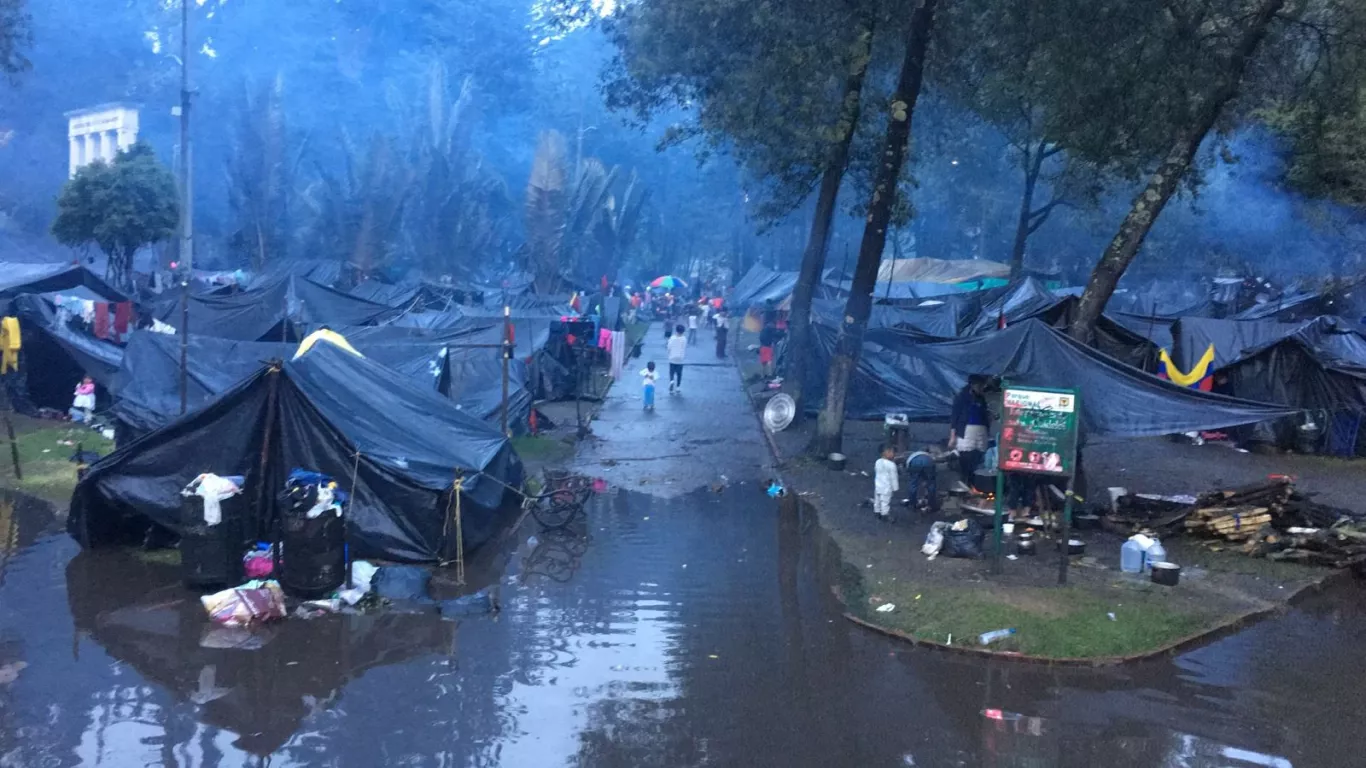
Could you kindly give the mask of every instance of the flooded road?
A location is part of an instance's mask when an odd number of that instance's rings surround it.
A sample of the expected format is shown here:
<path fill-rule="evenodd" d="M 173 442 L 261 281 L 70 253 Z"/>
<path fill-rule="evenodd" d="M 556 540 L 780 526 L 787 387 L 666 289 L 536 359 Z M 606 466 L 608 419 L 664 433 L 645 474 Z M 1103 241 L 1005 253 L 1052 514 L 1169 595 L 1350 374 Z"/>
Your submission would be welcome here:
<path fill-rule="evenodd" d="M 0 495 L 0 766 L 481 765 L 532 766 L 840 765 L 1327 766 L 1358 764 L 1366 743 L 1357 715 L 1366 705 L 1357 661 L 1366 636 L 1366 605 L 1357 586 L 1313 598 L 1278 618 L 1177 658 L 1108 670 L 1052 670 L 966 660 L 910 648 L 843 621 L 831 603 L 825 538 L 797 509 L 782 511 L 752 483 L 664 499 L 613 489 L 596 498 L 573 532 L 561 536 L 524 528 L 508 548 L 501 615 L 450 622 L 428 612 L 290 619 L 253 638 L 211 630 L 192 595 L 176 586 L 177 571 L 114 552 L 78 553 L 45 504 Z"/>

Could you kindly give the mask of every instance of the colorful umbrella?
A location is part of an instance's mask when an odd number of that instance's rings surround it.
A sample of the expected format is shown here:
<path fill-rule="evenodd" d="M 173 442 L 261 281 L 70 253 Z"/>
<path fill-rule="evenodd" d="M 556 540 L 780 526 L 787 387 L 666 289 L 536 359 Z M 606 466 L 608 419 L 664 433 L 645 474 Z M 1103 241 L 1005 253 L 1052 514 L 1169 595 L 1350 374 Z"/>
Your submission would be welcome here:
<path fill-rule="evenodd" d="M 670 275 L 666 275 L 657 278 L 648 285 L 652 288 L 659 288 L 667 290 L 673 290 L 680 287 L 687 288 L 687 283 L 680 278 Z"/>

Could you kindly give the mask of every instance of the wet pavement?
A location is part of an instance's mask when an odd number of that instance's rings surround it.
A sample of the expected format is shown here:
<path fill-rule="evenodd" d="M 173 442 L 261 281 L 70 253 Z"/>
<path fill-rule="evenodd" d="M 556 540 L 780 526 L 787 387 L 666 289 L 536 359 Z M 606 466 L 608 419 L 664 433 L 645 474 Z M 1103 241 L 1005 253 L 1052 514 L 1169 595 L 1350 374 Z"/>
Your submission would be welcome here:
<path fill-rule="evenodd" d="M 629 361 L 622 382 L 611 389 L 592 425 L 593 437 L 580 446 L 576 468 L 621 487 L 658 496 L 677 496 L 699 486 L 717 483 L 767 479 L 768 456 L 758 425 L 733 364 L 716 359 L 712 331 L 701 330 L 696 343 L 689 348 L 683 376 L 683 387 L 677 395 L 669 393 L 667 356 L 661 326 L 655 323 L 645 337 L 642 356 Z M 645 412 L 639 371 L 650 361 L 655 361 L 659 375 L 655 411 Z"/>
<path fill-rule="evenodd" d="M 529 521 L 471 566 L 476 581 L 501 583 L 502 613 L 452 622 L 422 611 L 284 621 L 257 637 L 212 630 L 172 568 L 113 551 L 79 552 L 48 504 L 0 493 L 0 766 L 178 766 L 486 766 L 1332 766 L 1360 764 L 1366 741 L 1357 713 L 1366 706 L 1358 659 L 1366 637 L 1366 602 L 1356 584 L 1314 597 L 1279 617 L 1175 658 L 1104 670 L 1053 669 L 969 660 L 909 647 L 842 620 L 829 590 L 838 559 L 809 511 L 768 499 L 752 480 L 717 493 L 706 486 L 652 495 L 617 478 L 566 532 L 543 531 Z M 693 411 L 724 434 L 756 429 L 749 413 L 740 426 Z M 739 386 L 732 369 L 718 368 L 714 387 Z M 749 456 L 743 471 L 762 474 L 763 456 Z M 581 457 L 589 466 L 609 448 L 601 443 Z M 684 435 L 703 436 L 706 428 L 683 426 Z"/>

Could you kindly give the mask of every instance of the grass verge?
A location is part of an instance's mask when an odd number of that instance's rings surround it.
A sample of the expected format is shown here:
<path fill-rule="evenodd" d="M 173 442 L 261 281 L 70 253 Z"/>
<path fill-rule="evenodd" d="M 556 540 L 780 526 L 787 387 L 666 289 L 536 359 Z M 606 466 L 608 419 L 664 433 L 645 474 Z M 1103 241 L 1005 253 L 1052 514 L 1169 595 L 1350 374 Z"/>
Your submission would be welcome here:
<path fill-rule="evenodd" d="M 572 444 L 557 438 L 530 435 L 512 438 L 513 447 L 524 462 L 533 462 L 543 464 L 566 460 L 573 455 L 574 448 Z"/>
<path fill-rule="evenodd" d="M 68 501 L 76 480 L 76 465 L 69 460 L 78 444 L 86 451 L 93 451 L 105 456 L 113 450 L 113 442 L 87 428 L 66 422 L 44 421 L 14 417 L 22 480 L 15 475 L 7 437 L 0 431 L 0 488 L 19 490 L 63 505 Z"/>
<path fill-rule="evenodd" d="M 871 591 L 852 567 L 843 587 L 850 612 L 862 619 L 922 640 L 977 648 L 979 634 L 1012 627 L 1016 633 L 987 647 L 995 651 L 1013 651 L 1038 657 L 1069 659 L 1117 657 L 1150 652 L 1222 623 L 1227 617 L 1190 611 L 1155 588 L 1118 583 L 1102 592 L 1083 587 L 1047 588 L 1014 587 L 998 591 L 985 584 L 919 586 L 902 583 L 884 583 Z M 896 609 L 886 613 L 876 612 L 877 605 L 892 603 Z"/>

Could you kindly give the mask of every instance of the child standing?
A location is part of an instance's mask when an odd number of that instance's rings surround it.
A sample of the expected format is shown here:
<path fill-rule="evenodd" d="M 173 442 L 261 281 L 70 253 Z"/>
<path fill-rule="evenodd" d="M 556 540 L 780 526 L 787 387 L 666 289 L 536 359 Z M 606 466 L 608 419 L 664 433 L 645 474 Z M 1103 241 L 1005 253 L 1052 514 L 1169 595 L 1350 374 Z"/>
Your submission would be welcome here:
<path fill-rule="evenodd" d="M 875 481 L 874 510 L 881 521 L 890 521 L 890 505 L 893 494 L 899 490 L 899 482 L 896 464 L 893 459 L 895 453 L 891 445 L 882 447 L 881 456 L 875 464 Z"/>
<path fill-rule="evenodd" d="M 650 411 L 654 410 L 654 406 L 655 386 L 657 379 L 656 367 L 654 361 L 649 361 L 644 369 L 640 372 L 643 382 L 643 391 L 644 409 Z"/>
<path fill-rule="evenodd" d="M 93 411 L 95 407 L 95 383 L 91 377 L 86 376 L 74 390 L 73 407 L 73 416 L 79 413 L 83 422 L 88 423 L 92 420 Z"/>
<path fill-rule="evenodd" d="M 699 317 L 697 311 L 693 311 L 688 314 L 688 329 L 687 340 L 690 345 L 696 342 L 697 333 L 699 325 Z"/>

